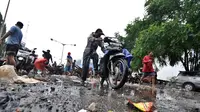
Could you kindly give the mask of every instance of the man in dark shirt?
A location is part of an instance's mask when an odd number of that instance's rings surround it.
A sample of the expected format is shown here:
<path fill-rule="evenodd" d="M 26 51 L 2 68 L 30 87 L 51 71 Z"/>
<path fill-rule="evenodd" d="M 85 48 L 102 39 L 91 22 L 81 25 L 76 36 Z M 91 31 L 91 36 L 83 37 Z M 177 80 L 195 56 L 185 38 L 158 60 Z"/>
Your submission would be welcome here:
<path fill-rule="evenodd" d="M 101 29 L 97 29 L 94 33 L 93 31 L 88 38 L 87 44 L 83 54 L 83 64 L 82 69 L 83 67 L 82 76 L 82 83 L 84 86 L 84 83 L 86 80 L 88 74 L 90 59 L 93 59 L 93 63 L 95 72 L 96 74 L 98 70 L 98 53 L 97 55 L 96 51 L 98 47 L 99 46 L 100 46 L 102 51 L 104 52 L 103 39 L 102 40 L 101 35 L 104 35 L 102 30 Z"/>
<path fill-rule="evenodd" d="M 47 59 L 48 61 L 47 65 L 48 63 L 49 65 L 49 62 L 50 58 L 52 63 L 53 63 L 52 56 L 50 53 L 50 50 L 46 50 L 48 51 L 42 51 L 43 53 L 43 57 Z"/>

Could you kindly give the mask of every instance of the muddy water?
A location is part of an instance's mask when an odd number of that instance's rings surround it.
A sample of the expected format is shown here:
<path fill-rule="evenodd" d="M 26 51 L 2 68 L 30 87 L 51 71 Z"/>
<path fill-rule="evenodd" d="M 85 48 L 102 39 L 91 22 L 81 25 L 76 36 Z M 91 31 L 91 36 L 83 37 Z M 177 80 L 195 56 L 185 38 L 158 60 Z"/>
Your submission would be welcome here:
<path fill-rule="evenodd" d="M 101 89 L 97 88 L 91 88 L 90 85 L 88 87 L 84 87 L 80 86 L 78 79 L 73 81 L 68 78 L 64 78 L 60 76 L 52 76 L 50 82 L 34 84 L 17 84 L 9 85 L 6 83 L 1 82 L 0 93 L 0 112 L 15 112 L 17 108 L 22 112 L 77 112 L 82 109 L 87 109 L 88 105 L 93 102 L 97 103 L 97 108 L 98 112 L 106 112 L 110 110 L 114 112 L 120 112 L 131 111 L 124 102 L 128 99 L 132 100 L 134 102 L 143 102 L 150 101 L 154 102 L 154 110 L 161 112 L 174 112 L 178 111 L 183 112 L 198 112 L 200 105 L 200 93 L 196 92 L 186 92 L 186 91 L 169 87 L 158 87 L 156 93 L 147 87 L 143 86 L 128 84 L 121 89 L 116 91 L 106 87 Z"/>

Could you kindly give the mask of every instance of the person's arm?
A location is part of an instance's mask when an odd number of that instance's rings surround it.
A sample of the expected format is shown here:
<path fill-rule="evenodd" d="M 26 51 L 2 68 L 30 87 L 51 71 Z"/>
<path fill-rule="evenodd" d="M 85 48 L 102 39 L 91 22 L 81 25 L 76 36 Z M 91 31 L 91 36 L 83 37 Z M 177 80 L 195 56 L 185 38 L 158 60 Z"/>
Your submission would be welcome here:
<path fill-rule="evenodd" d="M 99 42 L 99 47 L 101 47 L 101 50 L 104 54 L 105 52 L 104 43 L 101 37 L 98 41 L 99 41 L 98 44 Z"/>
<path fill-rule="evenodd" d="M 53 63 L 52 55 L 50 55 L 51 62 Z"/>
<path fill-rule="evenodd" d="M 6 38 L 12 34 L 12 32 L 8 31 L 6 34 L 5 33 L 1 39 L 1 41 L 5 40 Z"/>
<path fill-rule="evenodd" d="M 22 41 L 22 38 L 20 39 L 20 41 L 19 41 L 19 45 L 21 49 L 22 45 L 21 41 Z M 23 36 L 22 36 L 23 37 Z"/>
<path fill-rule="evenodd" d="M 0 40 L 1 43 L 9 36 L 16 31 L 16 26 L 12 26 L 8 32 L 4 35 L 3 36 Z"/>

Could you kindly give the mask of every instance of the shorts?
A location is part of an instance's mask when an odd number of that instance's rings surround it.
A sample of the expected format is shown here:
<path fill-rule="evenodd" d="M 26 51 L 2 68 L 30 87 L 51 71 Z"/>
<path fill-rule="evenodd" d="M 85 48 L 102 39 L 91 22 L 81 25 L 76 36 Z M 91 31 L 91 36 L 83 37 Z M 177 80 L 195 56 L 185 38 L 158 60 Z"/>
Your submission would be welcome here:
<path fill-rule="evenodd" d="M 65 66 L 64 68 L 64 72 L 70 72 L 71 70 L 71 66 Z"/>
<path fill-rule="evenodd" d="M 15 44 L 7 44 L 6 47 L 6 55 L 11 56 L 16 56 L 18 52 L 19 48 L 19 45 Z"/>
<path fill-rule="evenodd" d="M 144 77 L 149 76 L 155 76 L 157 74 L 154 72 L 143 72 L 143 75 Z"/>

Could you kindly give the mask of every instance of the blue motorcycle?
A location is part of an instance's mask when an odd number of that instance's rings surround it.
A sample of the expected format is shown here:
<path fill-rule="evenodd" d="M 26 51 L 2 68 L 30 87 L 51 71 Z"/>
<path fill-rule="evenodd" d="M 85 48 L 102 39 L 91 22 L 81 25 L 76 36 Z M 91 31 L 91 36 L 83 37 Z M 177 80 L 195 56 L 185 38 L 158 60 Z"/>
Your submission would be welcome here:
<path fill-rule="evenodd" d="M 126 60 L 126 56 L 121 52 L 123 51 L 122 44 L 116 39 L 118 38 L 112 37 L 105 37 L 104 40 L 105 52 L 103 57 L 100 61 L 100 71 L 101 71 L 100 75 L 102 79 L 101 80 L 101 86 L 105 80 L 106 80 L 113 89 L 118 89 L 122 87 L 126 83 L 128 76 L 128 68 L 129 68 Z"/>

